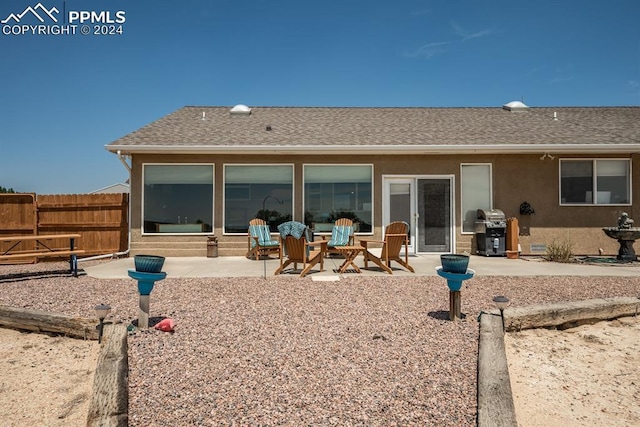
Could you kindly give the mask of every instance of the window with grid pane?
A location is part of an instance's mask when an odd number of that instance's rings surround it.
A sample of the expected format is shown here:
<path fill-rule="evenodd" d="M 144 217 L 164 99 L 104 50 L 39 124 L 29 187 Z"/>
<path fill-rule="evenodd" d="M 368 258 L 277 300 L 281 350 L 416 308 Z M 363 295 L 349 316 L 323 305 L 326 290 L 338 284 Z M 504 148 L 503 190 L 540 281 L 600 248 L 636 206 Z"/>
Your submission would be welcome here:
<path fill-rule="evenodd" d="M 630 162 L 628 159 L 578 159 L 574 160 L 560 160 L 560 201 L 562 205 L 585 204 L 605 205 L 614 204 L 631 204 Z"/>

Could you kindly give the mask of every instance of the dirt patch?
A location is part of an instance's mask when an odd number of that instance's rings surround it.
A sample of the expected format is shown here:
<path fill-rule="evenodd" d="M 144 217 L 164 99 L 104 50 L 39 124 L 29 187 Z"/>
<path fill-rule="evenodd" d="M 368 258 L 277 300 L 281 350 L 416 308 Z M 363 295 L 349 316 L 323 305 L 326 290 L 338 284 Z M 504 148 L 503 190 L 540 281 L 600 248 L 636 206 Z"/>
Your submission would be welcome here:
<path fill-rule="evenodd" d="M 18 331 L 0 327 L 0 371 L 2 375 L 0 382 L 0 417 L 3 421 L 3 425 L 20 426 L 32 425 L 36 426 L 85 426 L 86 422 L 99 350 L 98 342 L 44 334 Z"/>
<path fill-rule="evenodd" d="M 640 370 L 640 318 L 630 317 L 563 330 L 534 329 L 505 334 L 505 345 L 518 424 L 523 427 L 558 425 L 567 426 L 601 425 L 618 426 L 635 425 L 640 418 Z"/>

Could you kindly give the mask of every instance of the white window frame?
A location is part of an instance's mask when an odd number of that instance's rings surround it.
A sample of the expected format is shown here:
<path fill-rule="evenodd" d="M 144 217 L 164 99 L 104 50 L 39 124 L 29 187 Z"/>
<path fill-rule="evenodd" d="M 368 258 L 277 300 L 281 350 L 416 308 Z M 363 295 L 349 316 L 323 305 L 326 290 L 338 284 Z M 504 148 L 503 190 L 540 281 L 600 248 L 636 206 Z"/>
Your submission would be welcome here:
<path fill-rule="evenodd" d="M 359 167 L 368 166 L 371 170 L 371 232 L 359 232 L 353 233 L 359 235 L 372 235 L 375 231 L 375 225 L 374 221 L 375 215 L 375 171 L 373 163 L 351 163 L 347 164 L 339 163 L 304 163 L 302 166 L 302 179 L 301 183 L 302 187 L 302 211 L 303 217 L 302 222 L 304 222 L 304 215 L 306 211 L 305 201 L 306 199 L 306 184 L 305 171 L 307 166 L 332 167 Z M 316 233 L 321 235 L 326 233 Z"/>
<path fill-rule="evenodd" d="M 487 166 L 489 169 L 489 205 L 488 210 L 493 208 L 493 163 L 474 163 L 470 162 L 468 163 L 461 163 L 460 167 L 460 228 L 461 234 L 469 235 L 475 233 L 475 228 L 470 231 L 465 231 L 464 226 L 465 228 L 465 208 L 466 210 L 465 201 L 465 190 L 463 187 L 464 183 L 463 170 L 465 166 Z"/>
<path fill-rule="evenodd" d="M 208 163 L 143 163 L 141 169 L 141 207 L 140 216 L 141 220 L 140 229 L 141 235 L 152 236 L 183 235 L 211 235 L 215 229 L 215 163 Z M 144 214 L 145 210 L 144 201 L 145 203 L 145 166 L 211 166 L 212 170 L 212 192 L 211 194 L 212 202 L 211 223 L 212 231 L 193 233 L 175 233 L 145 232 L 144 228 L 145 218 Z"/>
<path fill-rule="evenodd" d="M 295 221 L 295 186 L 296 182 L 295 165 L 292 163 L 226 163 L 222 165 L 223 170 L 222 189 L 222 221 L 221 228 L 223 232 L 222 234 L 231 236 L 238 235 L 245 235 L 248 233 L 239 233 L 225 232 L 226 226 L 226 182 L 226 176 L 227 166 L 238 167 L 236 166 L 245 167 L 259 167 L 282 166 L 286 166 L 290 167 L 292 171 L 291 198 L 292 217 Z M 247 228 L 249 225 L 247 222 Z"/>
<path fill-rule="evenodd" d="M 630 158 L 565 158 L 559 159 L 558 168 L 558 200 L 559 206 L 565 207 L 566 206 L 631 206 L 633 203 L 633 179 L 632 162 Z M 593 187 L 597 193 L 597 161 L 626 161 L 629 169 L 628 183 L 629 189 L 629 203 L 597 203 L 597 197 L 595 197 L 596 202 L 588 203 L 562 203 L 562 163 L 565 161 L 585 161 L 583 162 L 592 161 L 593 176 L 592 177 Z"/>

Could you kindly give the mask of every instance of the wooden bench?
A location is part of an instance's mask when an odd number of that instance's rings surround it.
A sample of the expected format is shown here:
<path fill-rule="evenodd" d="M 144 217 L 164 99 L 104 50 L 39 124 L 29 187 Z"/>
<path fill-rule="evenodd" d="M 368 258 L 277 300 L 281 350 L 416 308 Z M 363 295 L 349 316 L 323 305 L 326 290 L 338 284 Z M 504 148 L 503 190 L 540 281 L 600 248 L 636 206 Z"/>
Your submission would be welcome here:
<path fill-rule="evenodd" d="M 74 277 L 77 277 L 77 255 L 85 254 L 85 250 L 75 249 L 75 241 L 82 236 L 79 234 L 57 234 L 53 235 L 32 235 L 16 236 L 0 237 L 0 243 L 4 242 L 10 244 L 10 248 L 0 250 L 0 260 L 9 260 L 31 258 L 62 257 L 69 256 L 70 270 Z M 69 244 L 68 248 L 53 248 L 50 241 L 56 239 L 69 239 Z M 34 242 L 39 248 L 32 250 L 14 250 L 22 242 Z"/>

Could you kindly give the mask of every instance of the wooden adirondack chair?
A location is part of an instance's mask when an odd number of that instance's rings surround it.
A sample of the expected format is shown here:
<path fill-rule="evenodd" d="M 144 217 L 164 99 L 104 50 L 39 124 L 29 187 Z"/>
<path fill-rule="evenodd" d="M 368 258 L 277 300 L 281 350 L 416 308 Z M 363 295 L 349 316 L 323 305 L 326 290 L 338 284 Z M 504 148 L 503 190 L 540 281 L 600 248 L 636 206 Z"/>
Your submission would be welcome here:
<path fill-rule="evenodd" d="M 279 258 L 281 255 L 282 249 L 280 241 L 272 238 L 269 227 L 265 220 L 258 218 L 254 218 L 249 222 L 248 237 L 248 250 L 246 254 L 246 258 L 253 258 L 257 260 L 262 256 L 266 256 L 271 253 L 278 253 Z"/>
<path fill-rule="evenodd" d="M 408 262 L 408 233 L 409 227 L 407 223 L 399 221 L 390 223 L 385 229 L 384 240 L 380 240 L 364 239 L 359 241 L 364 248 L 364 267 L 368 269 L 368 261 L 371 261 L 390 274 L 394 274 L 391 268 L 391 261 L 395 261 L 411 272 L 415 272 Z M 368 248 L 368 243 L 382 243 L 382 251 L 379 257 L 371 253 Z M 404 260 L 400 256 L 400 251 L 404 245 Z"/>
<path fill-rule="evenodd" d="M 327 253 L 338 253 L 340 252 L 335 250 L 336 247 L 354 245 L 353 226 L 353 221 L 348 218 L 340 218 L 335 221 L 331 236 L 327 242 Z M 329 236 L 322 236 L 324 240 Z"/>
<path fill-rule="evenodd" d="M 320 271 L 324 271 L 324 256 L 327 241 L 308 242 L 304 232 L 301 237 L 297 238 L 292 235 L 281 236 L 282 241 L 282 245 L 284 249 L 280 254 L 280 267 L 273 273 L 276 275 L 283 273 L 287 267 L 293 263 L 293 270 L 298 270 L 298 263 L 302 263 L 302 269 L 300 272 L 300 277 L 304 277 L 315 265 L 320 264 Z M 319 245 L 320 249 L 313 249 Z"/>

